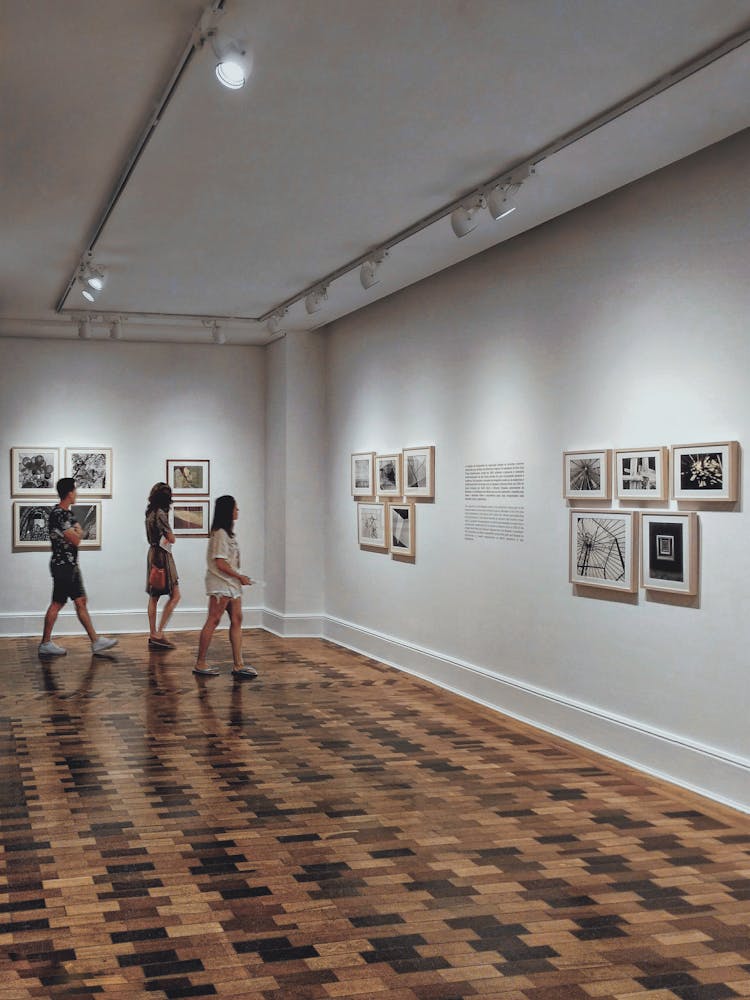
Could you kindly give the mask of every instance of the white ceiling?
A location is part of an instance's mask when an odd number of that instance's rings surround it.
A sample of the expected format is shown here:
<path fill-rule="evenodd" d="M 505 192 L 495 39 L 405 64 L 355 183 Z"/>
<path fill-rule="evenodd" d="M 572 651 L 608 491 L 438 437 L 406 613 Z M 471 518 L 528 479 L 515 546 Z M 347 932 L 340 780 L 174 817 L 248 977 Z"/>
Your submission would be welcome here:
<path fill-rule="evenodd" d="M 108 284 L 95 310 L 253 317 L 263 314 L 304 288 L 730 36 L 750 26 L 749 0 L 381 0 L 227 0 L 222 29 L 247 41 L 255 64 L 249 87 L 232 93 L 217 85 L 208 49 L 194 57 L 96 245 L 95 259 L 108 269 Z M 0 277 L 0 335 L 75 336 L 70 317 L 53 311 L 138 134 L 185 46 L 204 5 L 194 0 L 102 0 L 12 0 L 4 5 L 0 81 L 3 100 Z M 300 304 L 290 310 L 290 328 L 306 328 L 338 317 L 750 125 L 750 45 L 746 45 L 540 165 L 523 189 L 519 211 L 499 224 L 485 217 L 476 232 L 458 242 L 445 219 L 393 250 L 383 269 L 382 283 L 364 293 L 356 272 L 333 284 L 323 311 L 309 318 Z M 200 322 L 178 321 L 166 327 L 130 320 L 125 337 L 207 338 Z M 268 339 L 263 326 L 228 322 L 229 340 L 250 343 Z M 82 311 L 84 304 L 74 288 L 64 311 Z"/>

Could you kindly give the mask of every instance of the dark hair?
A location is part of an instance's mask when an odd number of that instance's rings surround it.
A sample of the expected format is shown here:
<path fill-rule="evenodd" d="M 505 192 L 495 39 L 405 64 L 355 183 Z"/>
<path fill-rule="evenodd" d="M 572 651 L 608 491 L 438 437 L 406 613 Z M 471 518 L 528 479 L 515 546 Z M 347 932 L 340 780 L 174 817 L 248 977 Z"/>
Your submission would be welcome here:
<path fill-rule="evenodd" d="M 58 480 L 56 484 L 56 487 L 60 500 L 64 500 L 66 496 L 75 490 L 76 488 L 75 480 L 70 477 L 65 477 Z"/>
<path fill-rule="evenodd" d="M 215 502 L 213 519 L 211 527 L 211 533 L 222 528 L 231 537 L 233 537 L 233 524 L 234 520 L 233 515 L 236 504 L 235 497 L 228 495 L 220 496 Z"/>
<path fill-rule="evenodd" d="M 152 488 L 149 494 L 146 515 L 158 509 L 168 512 L 172 504 L 172 491 L 170 486 L 164 482 L 157 482 Z"/>

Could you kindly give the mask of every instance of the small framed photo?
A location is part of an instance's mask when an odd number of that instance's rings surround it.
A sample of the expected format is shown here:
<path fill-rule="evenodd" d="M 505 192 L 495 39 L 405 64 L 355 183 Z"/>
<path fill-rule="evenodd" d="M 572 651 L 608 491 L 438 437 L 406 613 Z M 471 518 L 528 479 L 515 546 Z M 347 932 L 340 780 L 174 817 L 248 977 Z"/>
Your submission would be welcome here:
<path fill-rule="evenodd" d="M 616 495 L 619 500 L 649 500 L 662 501 L 668 499 L 668 475 L 669 453 L 666 447 L 636 449 L 616 449 L 615 454 L 615 473 Z"/>
<path fill-rule="evenodd" d="M 689 595 L 698 594 L 698 517 L 694 512 L 671 514 L 641 514 L 642 530 L 641 584 L 646 589 Z"/>
<path fill-rule="evenodd" d="M 392 555 L 406 557 L 415 557 L 415 504 L 389 504 L 387 517 L 389 526 L 389 548 Z"/>
<path fill-rule="evenodd" d="M 60 449 L 55 447 L 39 446 L 37 447 L 15 447 L 11 449 L 11 495 L 15 497 L 57 497 L 56 484 L 61 475 L 60 470 Z"/>
<path fill-rule="evenodd" d="M 636 569 L 638 516 L 637 512 L 621 511 L 583 511 L 575 509 L 570 511 L 570 582 L 579 585 L 611 589 L 631 593 L 636 592 L 638 584 Z"/>
<path fill-rule="evenodd" d="M 696 445 L 676 445 L 672 447 L 672 492 L 674 500 L 706 502 L 736 502 L 739 496 L 739 443 L 735 441 Z"/>
<path fill-rule="evenodd" d="M 210 492 L 210 460 L 167 460 L 166 480 L 174 495 L 181 496 L 208 496 Z"/>
<path fill-rule="evenodd" d="M 172 502 L 172 514 L 173 533 L 178 536 L 209 537 L 210 501 L 203 500 L 179 499 Z"/>
<path fill-rule="evenodd" d="M 99 448 L 65 448 L 65 461 L 66 475 L 75 479 L 78 495 L 82 497 L 89 497 L 112 498 L 112 448 L 108 447 Z"/>
<path fill-rule="evenodd" d="M 429 446 L 403 449 L 403 475 L 404 479 L 402 495 L 406 497 L 434 499 L 435 493 L 435 446 Z"/>
<path fill-rule="evenodd" d="M 386 527 L 386 504 L 375 502 L 371 503 L 359 502 L 357 506 L 358 530 L 358 541 L 360 546 L 364 548 L 388 550 L 388 541 Z"/>
<path fill-rule="evenodd" d="M 79 500 L 72 506 L 71 511 L 76 521 L 80 524 L 83 531 L 83 536 L 79 546 L 80 550 L 88 549 L 95 550 L 102 549 L 102 505 L 100 501 Z"/>
<path fill-rule="evenodd" d="M 351 454 L 351 493 L 353 497 L 374 497 L 376 493 L 374 475 L 374 462 L 375 456 L 374 452 L 365 452 Z"/>
<path fill-rule="evenodd" d="M 586 500 L 611 500 L 611 449 L 596 451 L 567 451 L 563 453 L 563 472 L 564 476 L 563 495 L 565 499 Z"/>
<path fill-rule="evenodd" d="M 50 502 L 44 503 L 38 503 L 26 500 L 13 502 L 13 551 L 50 551 L 50 540 L 48 524 L 49 514 L 56 504 Z"/>
<path fill-rule="evenodd" d="M 399 454 L 375 455 L 375 480 L 378 496 L 387 497 L 401 497 L 403 492 L 401 483 L 402 477 L 402 456 Z"/>

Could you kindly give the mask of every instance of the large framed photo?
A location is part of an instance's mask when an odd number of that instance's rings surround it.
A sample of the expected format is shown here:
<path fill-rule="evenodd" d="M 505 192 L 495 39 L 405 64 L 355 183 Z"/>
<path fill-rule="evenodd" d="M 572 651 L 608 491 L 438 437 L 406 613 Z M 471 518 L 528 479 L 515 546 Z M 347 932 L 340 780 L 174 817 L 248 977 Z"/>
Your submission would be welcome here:
<path fill-rule="evenodd" d="M 388 542 L 386 527 L 386 505 L 381 503 L 371 503 L 359 502 L 357 506 L 358 530 L 358 539 L 360 547 L 387 550 Z"/>
<path fill-rule="evenodd" d="M 668 498 L 668 475 L 669 453 L 666 447 L 636 449 L 616 449 L 615 454 L 615 478 L 617 498 L 621 500 L 649 500 L 662 501 Z"/>
<path fill-rule="evenodd" d="M 177 536 L 208 537 L 209 533 L 210 501 L 183 499 L 173 500 L 172 511 L 172 517 L 173 533 Z"/>
<path fill-rule="evenodd" d="M 87 501 L 83 500 L 75 503 L 71 509 L 74 518 L 80 525 L 83 531 L 83 535 L 78 549 L 101 549 L 102 541 L 102 505 L 100 501 Z"/>
<path fill-rule="evenodd" d="M 387 516 L 389 528 L 389 548 L 392 555 L 406 557 L 415 557 L 415 504 L 390 504 Z"/>
<path fill-rule="evenodd" d="M 689 595 L 697 595 L 698 585 L 698 518 L 694 512 L 671 514 L 645 514 L 641 516 L 642 534 L 641 584 L 646 589 Z"/>
<path fill-rule="evenodd" d="M 584 500 L 611 500 L 611 449 L 596 451 L 567 451 L 563 453 L 563 495 L 565 499 Z"/>
<path fill-rule="evenodd" d="M 174 495 L 183 496 L 208 496 L 210 492 L 210 460 L 176 459 L 167 461 L 166 481 L 171 488 Z"/>
<path fill-rule="evenodd" d="M 638 583 L 636 568 L 638 512 L 614 511 L 581 511 L 576 509 L 570 511 L 570 582 L 574 584 L 610 589 L 632 593 L 636 592 Z"/>
<path fill-rule="evenodd" d="M 435 494 L 435 446 L 429 446 L 403 449 L 403 475 L 404 479 L 402 495 L 415 498 L 433 499 Z"/>
<path fill-rule="evenodd" d="M 739 444 L 736 440 L 717 443 L 694 445 L 676 445 L 672 447 L 672 466 L 673 496 L 675 500 L 707 502 L 736 502 L 739 494 L 738 484 Z"/>
<path fill-rule="evenodd" d="M 55 505 L 54 503 L 37 503 L 33 501 L 14 501 L 13 506 L 13 551 L 37 551 L 50 549 L 50 540 L 48 524 L 49 513 Z"/>
<path fill-rule="evenodd" d="M 73 478 L 76 483 L 76 488 L 79 496 L 89 497 L 112 498 L 112 448 L 108 447 L 95 448 L 65 448 L 65 461 L 66 475 Z"/>
<path fill-rule="evenodd" d="M 57 497 L 56 486 L 57 481 L 60 477 L 60 449 L 55 447 L 15 447 L 11 449 L 11 495 L 15 497 Z"/>
<path fill-rule="evenodd" d="M 374 497 L 376 493 L 374 475 L 374 462 L 375 456 L 374 452 L 364 452 L 351 454 L 351 493 L 353 497 Z"/>
<path fill-rule="evenodd" d="M 401 483 L 402 475 L 402 456 L 399 454 L 375 455 L 375 480 L 378 496 L 387 497 L 399 497 L 403 496 Z"/>

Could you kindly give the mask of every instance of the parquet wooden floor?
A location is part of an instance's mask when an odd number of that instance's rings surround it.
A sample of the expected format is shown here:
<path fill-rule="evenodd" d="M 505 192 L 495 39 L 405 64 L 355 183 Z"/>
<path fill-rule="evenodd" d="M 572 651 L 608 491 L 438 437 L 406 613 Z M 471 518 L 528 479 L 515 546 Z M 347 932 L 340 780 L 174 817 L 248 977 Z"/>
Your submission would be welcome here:
<path fill-rule="evenodd" d="M 647 993 L 655 1000 L 717 1000 L 750 994 L 750 818 L 718 808 L 320 640 L 282 640 L 261 632 L 248 632 L 245 647 L 261 674 L 257 682 L 233 683 L 227 675 L 198 681 L 190 672 L 196 635 L 179 636 L 176 652 L 148 655 L 143 637 L 125 637 L 112 660 L 92 659 L 83 640 L 67 639 L 68 658 L 42 666 L 33 640 L 0 641 L 3 679 L 0 705 L 0 994 L 4 1000 L 33 998 L 234 997 L 256 1000 L 304 998 L 579 1000 L 633 997 Z M 225 633 L 213 652 L 230 664 Z"/>

